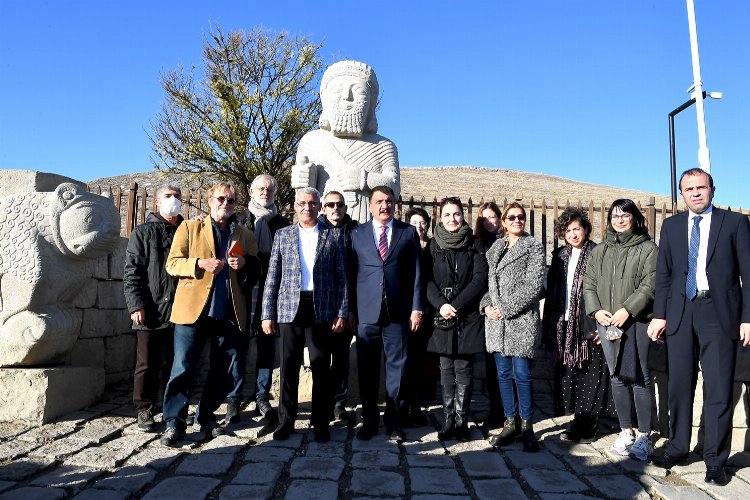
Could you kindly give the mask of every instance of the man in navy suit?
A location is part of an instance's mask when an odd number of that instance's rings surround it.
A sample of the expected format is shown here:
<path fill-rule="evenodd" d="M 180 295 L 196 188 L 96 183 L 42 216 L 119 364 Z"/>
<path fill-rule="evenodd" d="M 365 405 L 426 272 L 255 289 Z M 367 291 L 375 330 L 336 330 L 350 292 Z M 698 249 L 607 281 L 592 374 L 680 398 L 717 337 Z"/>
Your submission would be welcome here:
<path fill-rule="evenodd" d="M 278 322 L 282 347 L 280 364 L 281 396 L 278 413 L 279 424 L 272 437 L 277 440 L 286 440 L 293 430 L 297 412 L 299 373 L 306 342 L 308 347 L 313 378 L 311 421 L 316 442 L 327 442 L 330 438 L 328 427 L 333 415 L 333 394 L 329 381 L 331 346 L 333 336 L 342 334 L 348 314 L 345 256 L 345 246 L 335 229 L 320 228 L 317 218 L 320 208 L 320 195 L 316 189 L 308 187 L 297 191 L 294 205 L 299 223 L 278 230 L 272 247 L 262 309 L 262 328 L 265 334 L 272 334 Z"/>
<path fill-rule="evenodd" d="M 388 186 L 378 186 L 372 189 L 369 204 L 372 220 L 360 225 L 351 232 L 348 257 L 351 310 L 357 313 L 349 315 L 351 323 L 358 321 L 357 334 L 357 354 L 363 423 L 357 434 L 358 439 L 368 440 L 377 433 L 379 414 L 377 406 L 381 356 L 385 353 L 386 375 L 386 409 L 384 417 L 387 432 L 392 440 L 403 441 L 404 436 L 397 419 L 404 401 L 401 391 L 404 374 L 408 336 L 419 328 L 422 320 L 422 294 L 420 274 L 420 244 L 414 227 L 394 219 L 394 193 Z"/>
<path fill-rule="evenodd" d="M 728 482 L 724 467 L 730 451 L 732 418 L 732 394 L 738 336 L 744 347 L 750 344 L 750 223 L 745 215 L 729 212 L 713 206 L 711 202 L 715 191 L 712 176 L 698 167 L 683 173 L 680 179 L 681 194 L 689 210 L 666 219 L 662 225 L 657 270 L 654 315 L 647 332 L 655 342 L 665 331 L 668 337 L 670 440 L 663 454 L 653 458 L 656 465 L 667 468 L 683 461 L 689 451 L 692 422 L 692 409 L 699 360 L 704 380 L 704 406 L 705 436 L 703 458 L 707 468 L 705 482 L 724 485 Z"/>

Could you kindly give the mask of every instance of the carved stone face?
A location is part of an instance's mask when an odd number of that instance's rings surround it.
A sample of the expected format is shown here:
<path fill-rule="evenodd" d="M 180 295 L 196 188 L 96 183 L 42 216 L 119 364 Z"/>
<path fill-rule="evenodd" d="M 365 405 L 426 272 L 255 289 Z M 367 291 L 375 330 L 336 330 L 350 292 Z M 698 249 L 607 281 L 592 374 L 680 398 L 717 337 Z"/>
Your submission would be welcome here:
<path fill-rule="evenodd" d="M 341 75 L 333 78 L 328 85 L 322 95 L 323 113 L 328 117 L 332 133 L 337 136 L 344 137 L 361 137 L 364 129 L 370 104 L 370 94 L 366 80 L 352 75 Z"/>
<path fill-rule="evenodd" d="M 120 227 L 120 220 L 119 215 L 110 199 L 75 188 L 63 184 L 64 190 L 60 192 L 64 205 L 59 215 L 59 241 L 64 252 L 72 256 L 92 258 L 109 253 L 119 235 Z"/>

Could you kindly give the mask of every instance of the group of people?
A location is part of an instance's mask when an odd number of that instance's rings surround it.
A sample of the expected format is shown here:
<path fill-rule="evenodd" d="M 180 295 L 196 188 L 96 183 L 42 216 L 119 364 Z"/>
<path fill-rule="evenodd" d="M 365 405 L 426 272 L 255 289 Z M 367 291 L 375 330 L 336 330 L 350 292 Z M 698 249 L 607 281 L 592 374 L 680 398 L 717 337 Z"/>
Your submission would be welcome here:
<path fill-rule="evenodd" d="M 533 429 L 534 405 L 532 366 L 542 344 L 556 359 L 555 410 L 575 417 L 561 438 L 576 441 L 593 441 L 599 432 L 598 418 L 615 408 L 621 429 L 611 451 L 640 460 L 651 459 L 652 393 L 648 360 L 651 343 L 668 341 L 669 380 L 670 444 L 653 462 L 667 468 L 686 458 L 690 441 L 693 394 L 699 360 L 706 385 L 704 458 L 709 482 L 727 484 L 724 467 L 729 451 L 732 381 L 737 340 L 750 345 L 750 292 L 739 280 L 750 275 L 750 224 L 747 218 L 712 206 L 713 179 L 701 169 L 690 169 L 679 180 L 688 211 L 664 221 L 659 249 L 649 236 L 643 214 L 632 200 L 615 200 L 608 211 L 605 239 L 598 246 L 591 241 L 592 226 L 584 209 L 566 208 L 556 223 L 556 233 L 566 244 L 555 251 L 547 272 L 543 245 L 526 231 L 527 213 L 520 203 L 481 205 L 475 228 L 467 224 L 461 199 L 448 196 L 439 203 L 439 218 L 429 239 L 430 217 L 423 209 L 410 208 L 403 223 L 395 217 L 395 195 L 389 186 L 374 186 L 368 196 L 369 221 L 359 224 L 347 217 L 345 196 L 335 190 L 323 196 L 312 186 L 296 190 L 294 225 L 276 213 L 273 199 L 277 182 L 267 174 L 252 181 L 250 208 L 235 214 L 236 193 L 230 184 L 218 184 L 209 191 L 209 217 L 185 221 L 179 216 L 180 189 L 163 185 L 156 193 L 159 210 L 133 232 L 127 251 L 125 291 L 138 341 L 134 393 L 139 429 L 152 430 L 160 370 L 168 380 L 164 391 L 162 444 L 172 445 L 184 435 L 188 416 L 188 397 L 204 343 L 211 342 L 210 368 L 194 421 L 214 437 L 222 432 L 213 412 L 226 400 L 229 420 L 237 415 L 250 329 L 261 340 L 280 336 L 281 395 L 274 439 L 287 439 L 295 427 L 300 365 L 307 345 L 313 377 L 311 422 L 316 441 L 328 441 L 330 421 L 346 418 L 349 347 L 355 335 L 363 421 L 356 438 L 368 440 L 379 431 L 380 364 L 385 357 L 385 429 L 391 440 L 403 441 L 406 417 L 425 422 L 419 403 L 429 353 L 437 354 L 445 416 L 438 438 L 467 440 L 476 356 L 487 356 L 494 366 L 487 378 L 491 411 L 503 411 L 503 427 L 489 442 L 499 447 L 521 439 L 525 452 L 540 449 Z M 260 370 L 273 366 L 274 350 L 258 346 Z M 266 415 L 267 393 L 258 386 L 256 408 Z M 258 384 L 267 384 L 271 376 L 258 374 Z M 540 300 L 545 297 L 544 316 L 540 315 Z"/>

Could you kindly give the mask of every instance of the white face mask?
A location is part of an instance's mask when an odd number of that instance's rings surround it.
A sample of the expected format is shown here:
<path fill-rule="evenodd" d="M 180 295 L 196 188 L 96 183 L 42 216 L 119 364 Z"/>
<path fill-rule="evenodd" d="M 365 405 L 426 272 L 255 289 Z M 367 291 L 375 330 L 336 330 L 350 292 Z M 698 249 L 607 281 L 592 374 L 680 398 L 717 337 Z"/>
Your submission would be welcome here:
<path fill-rule="evenodd" d="M 181 205 L 181 201 L 173 196 L 168 198 L 162 198 L 160 201 L 160 212 L 165 215 L 169 217 L 174 217 L 178 215 L 180 211 Z"/>

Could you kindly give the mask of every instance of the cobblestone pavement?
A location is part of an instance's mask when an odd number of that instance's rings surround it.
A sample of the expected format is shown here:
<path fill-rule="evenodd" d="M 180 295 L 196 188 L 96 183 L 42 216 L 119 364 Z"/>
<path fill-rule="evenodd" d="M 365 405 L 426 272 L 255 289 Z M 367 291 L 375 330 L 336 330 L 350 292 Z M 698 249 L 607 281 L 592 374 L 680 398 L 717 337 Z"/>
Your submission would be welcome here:
<path fill-rule="evenodd" d="M 750 499 L 750 456 L 741 452 L 730 459 L 731 482 L 723 488 L 703 483 L 704 465 L 696 455 L 687 466 L 676 468 L 669 474 L 653 466 L 609 453 L 615 435 L 607 435 L 590 445 L 566 443 L 558 437 L 571 418 L 550 418 L 551 397 L 547 381 L 535 381 L 537 394 L 537 433 L 543 445 L 539 454 L 524 453 L 519 443 L 496 451 L 487 442 L 487 429 L 472 426 L 470 442 L 438 441 L 435 427 L 443 420 L 439 407 L 430 408 L 432 426 L 406 429 L 407 440 L 400 445 L 389 441 L 382 431 L 369 442 L 354 439 L 355 429 L 337 422 L 332 428 L 330 443 L 315 443 L 305 412 L 297 422 L 297 430 L 288 441 L 278 442 L 269 437 L 273 426 L 245 408 L 240 422 L 228 426 L 226 435 L 204 442 L 200 432 L 190 431 L 178 448 L 160 446 L 157 435 L 137 431 L 128 386 L 111 389 L 105 403 L 71 414 L 53 423 L 27 430 L 12 424 L 0 424 L 0 499 L 101 498 L 111 499 L 282 498 L 303 500 L 396 497 L 418 499 L 587 498 Z"/>

